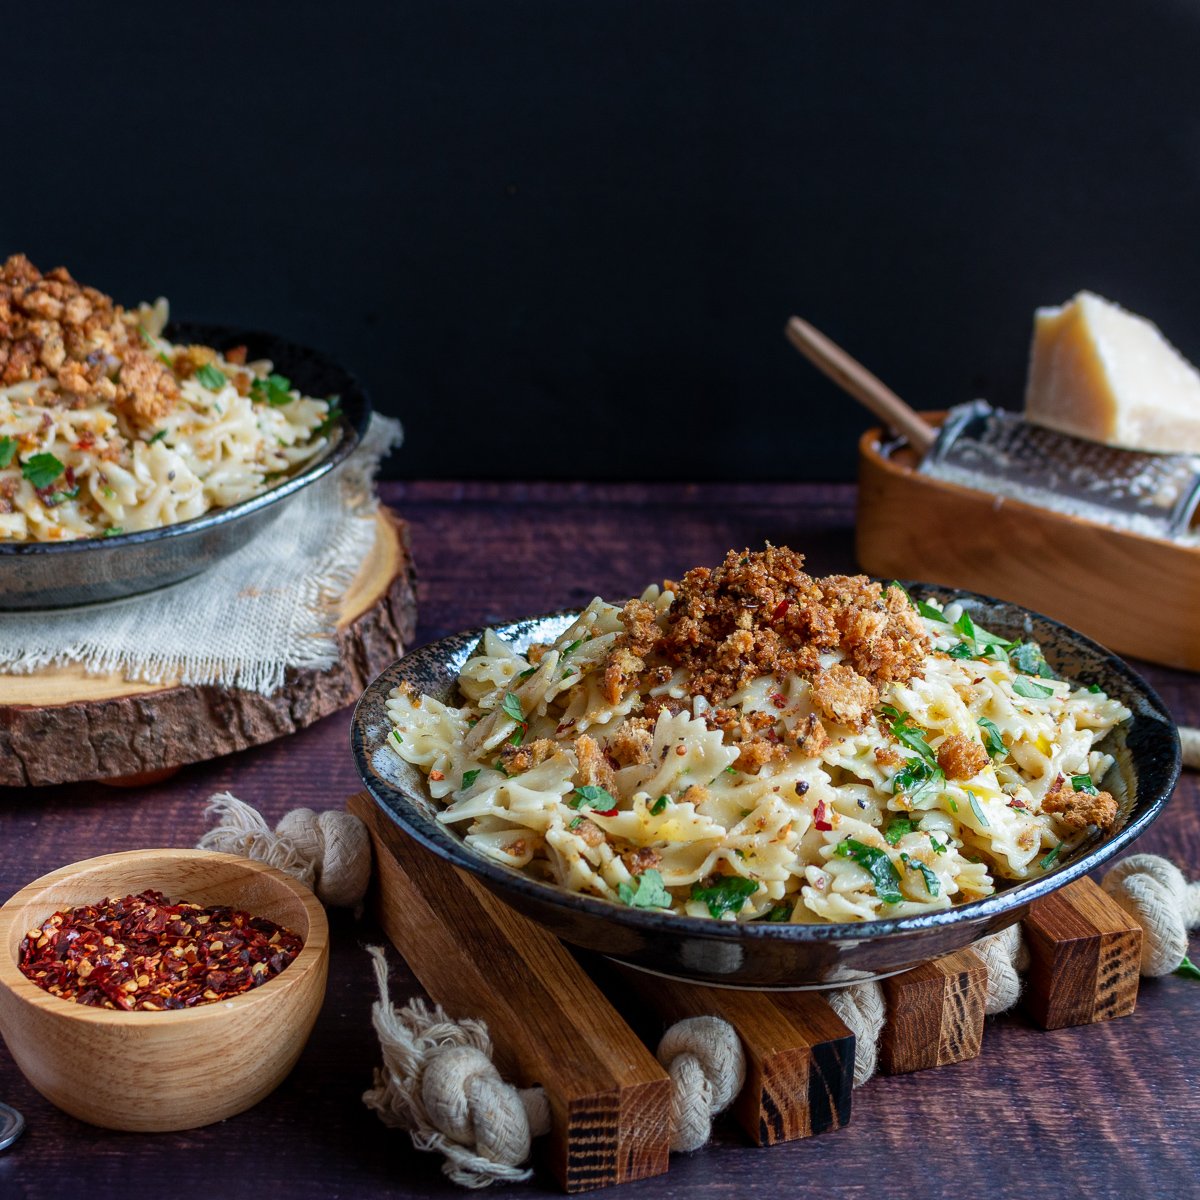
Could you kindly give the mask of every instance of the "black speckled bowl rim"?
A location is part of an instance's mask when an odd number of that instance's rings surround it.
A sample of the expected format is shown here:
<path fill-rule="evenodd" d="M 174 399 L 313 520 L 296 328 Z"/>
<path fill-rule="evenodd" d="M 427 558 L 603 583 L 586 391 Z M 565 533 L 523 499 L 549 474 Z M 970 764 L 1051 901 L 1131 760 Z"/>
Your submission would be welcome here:
<path fill-rule="evenodd" d="M 540 902 L 651 933 L 732 941 L 861 942 L 966 923 L 1004 927 L 1003 915 L 1049 894 L 1093 871 L 1137 838 L 1158 816 L 1172 792 L 1181 769 L 1181 749 L 1176 726 L 1156 691 L 1117 655 L 1060 622 L 1020 606 L 969 591 L 918 582 L 899 581 L 917 598 L 955 601 L 990 614 L 978 617 L 980 625 L 1011 629 L 1018 621 L 997 619 L 1001 611 L 1018 617 L 1032 638 L 1031 625 L 1037 622 L 1056 634 L 1061 644 L 1098 661 L 1124 684 L 1121 698 L 1153 743 L 1138 757 L 1138 795 L 1133 798 L 1131 818 L 1121 828 L 1041 877 L 1000 890 L 990 897 L 926 914 L 863 922 L 827 924 L 739 923 L 627 907 L 548 884 L 478 854 L 446 826 L 425 817 L 404 790 L 377 776 L 369 761 L 378 744 L 368 744 L 368 710 L 383 703 L 402 678 L 421 690 L 453 657 L 466 658 L 489 627 L 508 642 L 518 642 L 547 622 L 561 622 L 563 630 L 582 610 L 564 610 L 516 622 L 467 631 L 418 648 L 391 665 L 369 685 L 356 706 L 351 728 L 352 750 L 361 779 L 380 808 L 411 837 L 437 855 L 505 890 L 522 894 Z M 1044 632 L 1038 637 L 1051 663 L 1056 660 Z M 1083 686 L 1095 681 L 1082 674 L 1069 677 Z M 435 808 L 444 807 L 426 795 L 423 800 Z M 1143 782 L 1142 767 L 1155 775 Z M 1140 794 L 1146 783 L 1151 795 Z"/>
<path fill-rule="evenodd" d="M 306 361 L 344 382 L 338 394 L 342 412 L 337 424 L 341 435 L 326 454 L 263 493 L 226 507 L 212 509 L 197 517 L 170 525 L 112 536 L 84 538 L 60 542 L 0 542 L 0 558 L 21 558 L 74 557 L 99 554 L 119 554 L 123 547 L 184 537 L 235 522 L 240 518 L 277 504 L 331 472 L 355 450 L 365 435 L 371 412 L 370 399 L 355 376 L 324 354 L 265 331 L 245 330 L 218 324 L 171 321 L 163 332 L 170 340 L 201 344 L 223 349 L 239 345 L 270 347 L 274 353 L 251 354 L 251 358 L 270 357 L 278 368 L 294 369 L 293 364 Z"/>

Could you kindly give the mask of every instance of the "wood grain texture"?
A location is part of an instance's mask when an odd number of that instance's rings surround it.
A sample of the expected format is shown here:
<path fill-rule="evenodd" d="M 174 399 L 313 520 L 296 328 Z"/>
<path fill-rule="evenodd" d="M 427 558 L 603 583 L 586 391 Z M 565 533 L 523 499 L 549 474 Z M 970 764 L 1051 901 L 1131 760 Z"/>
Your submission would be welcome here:
<path fill-rule="evenodd" d="M 984 1030 L 987 975 L 986 963 L 969 949 L 944 956 L 882 982 L 887 1008 L 887 1021 L 879 1041 L 879 1069 L 886 1074 L 898 1074 L 929 1069 L 972 1059 L 980 1054 Z"/>
<path fill-rule="evenodd" d="M 1200 591 L 1200 548 L 1146 537 L 917 474 L 910 454 L 887 459 L 878 452 L 880 430 L 865 432 L 859 443 L 860 504 L 857 531 L 857 553 L 864 571 L 885 577 L 919 579 L 1001 597 L 1058 619 L 1120 653 L 1194 671 L 1200 669 L 1200 626 L 1194 618 Z"/>
<path fill-rule="evenodd" d="M 554 937 L 493 897 L 481 884 L 412 842 L 384 817 L 366 793 L 358 793 L 346 806 L 369 827 L 375 852 L 374 902 L 383 928 L 428 993 L 452 1016 L 485 1019 L 495 1045 L 495 1060 L 505 1078 L 521 1087 L 543 1086 L 551 1108 L 552 1131 L 536 1147 L 566 1191 L 577 1192 L 660 1174 L 667 1170 L 669 1153 L 670 1087 L 668 1076 L 566 949 Z"/>
<path fill-rule="evenodd" d="M 275 696 L 212 686 L 152 685 L 129 682 L 119 675 L 89 676 L 81 666 L 52 667 L 26 676 L 0 676 L 0 786 L 40 785 L 115 777 L 138 777 L 227 754 L 291 734 L 353 702 L 368 682 L 411 643 L 416 621 L 415 575 L 405 521 L 382 510 L 374 550 L 361 567 L 344 601 L 338 628 L 338 662 L 329 670 L 293 670 Z"/>
<path fill-rule="evenodd" d="M 1092 879 L 1084 878 L 1034 904 L 1022 925 L 1031 959 L 1023 1000 L 1029 1013 L 1044 1029 L 1056 1029 L 1124 1017 L 1134 1012 L 1138 999 L 1142 930 Z"/>
<path fill-rule="evenodd" d="M 0 907 L 0 1033 L 28 1080 L 48 1099 L 82 1121 L 112 1129 L 151 1132 L 185 1130 L 223 1120 L 256 1104 L 277 1087 L 294 1067 L 324 1000 L 329 952 L 328 927 L 323 907 L 308 888 L 271 867 L 238 856 L 193 850 L 155 849 L 99 856 L 63 867 L 33 882 Z M 300 936 L 305 943 L 299 955 L 275 979 L 232 999 L 175 1012 L 122 1012 L 65 1001 L 44 991 L 19 971 L 19 949 L 26 930 L 37 927 L 54 912 L 148 889 L 204 905 L 228 905 L 275 922 Z"/>
<path fill-rule="evenodd" d="M 619 970 L 620 987 L 606 989 L 623 1008 L 651 1009 L 658 1017 L 656 1033 L 678 1020 L 696 1016 L 718 1016 L 729 1022 L 740 1036 L 746 1058 L 747 1080 L 731 1108 L 737 1120 L 756 1145 L 767 1146 L 828 1132 L 846 1125 L 850 1121 L 854 1055 L 854 1037 L 821 997 L 811 994 L 788 995 L 718 988 L 672 980 L 629 969 Z"/>
<path fill-rule="evenodd" d="M 927 1122 L 922 1135 L 921 1188 L 934 1196 L 960 1192 L 965 1178 L 983 1180 L 990 1200 L 1046 1200 L 1194 1194 L 1200 1173 L 1200 1094 L 1190 1056 L 1179 1052 L 1200 1025 L 1200 983 L 1172 976 L 1144 982 L 1133 1016 L 1080 1029 L 1043 1033 L 1019 1011 L 988 1019 L 986 1052 L 974 1064 L 876 1079 L 855 1094 L 852 1129 L 758 1151 L 733 1122 L 719 1124 L 714 1144 L 699 1154 L 674 1156 L 669 1173 L 611 1195 L 673 1200 L 788 1195 L 806 1180 L 835 1180 L 839 1200 L 869 1200 L 878 1193 L 881 1164 L 912 1161 L 912 1123 L 896 1114 L 953 1113 L 953 1120 Z M 383 498 L 409 520 L 421 573 L 421 643 L 473 626 L 640 591 L 647 580 L 718 560 L 730 546 L 791 545 L 805 552 L 815 573 L 853 571 L 855 489 L 850 485 L 631 485 L 449 483 L 385 484 Z M 0 1099 L 16 1105 L 29 1120 L 29 1134 L 0 1158 L 0 1195 L 18 1200 L 54 1200 L 76 1194 L 99 1200 L 162 1196 L 167 1179 L 171 1200 L 212 1200 L 215 1180 L 227 1180 L 230 1195 L 324 1200 L 337 1193 L 360 1200 L 461 1197 L 432 1155 L 417 1153 L 403 1134 L 387 1128 L 360 1102 L 380 1055 L 369 1020 L 374 976 L 363 946 L 382 937 L 372 920 L 333 911 L 329 994 L 312 1036 L 290 1078 L 256 1107 L 228 1122 L 184 1134 L 116 1135 L 73 1121 L 36 1093 L 0 1049 Z M 82 785 L 0 791 L 0 897 L 69 860 L 148 845 L 194 845 L 205 826 L 201 810 L 208 794 L 228 788 L 261 809 L 272 825 L 291 807 L 333 808 L 360 785 L 348 752 L 348 710 L 284 740 L 183 769 L 170 783 L 127 792 Z M 1192 876 L 1200 874 L 1200 775 L 1185 772 L 1175 796 L 1135 849 L 1169 855 Z M 1194 675 L 1151 666 L 1141 669 L 1179 720 L 1200 723 L 1200 688 Z M 529 1200 L 557 1192 L 552 1177 L 540 1172 L 531 1183 L 503 1188 L 502 1200 Z M 419 993 L 413 974 L 392 955 L 394 995 Z"/>

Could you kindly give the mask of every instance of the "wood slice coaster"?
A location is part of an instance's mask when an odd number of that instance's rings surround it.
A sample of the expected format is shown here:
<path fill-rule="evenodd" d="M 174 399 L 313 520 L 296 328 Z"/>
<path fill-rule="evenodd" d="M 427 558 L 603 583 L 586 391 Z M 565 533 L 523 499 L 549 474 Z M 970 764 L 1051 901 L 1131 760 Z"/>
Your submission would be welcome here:
<path fill-rule="evenodd" d="M 569 952 L 549 933 L 497 900 L 477 881 L 410 841 L 363 792 L 351 798 L 346 807 L 365 822 L 371 834 L 376 863 L 374 902 L 381 926 L 428 993 L 453 1019 L 474 1018 L 485 1020 L 493 1041 L 497 1066 L 505 1078 L 521 1087 L 542 1086 L 551 1109 L 551 1132 L 536 1144 L 566 1192 L 575 1192 L 662 1174 L 668 1167 L 671 1084 L 661 1065 L 622 1020 Z"/>
<path fill-rule="evenodd" d="M 416 617 L 415 577 L 406 522 L 383 508 L 379 511 L 375 544 L 343 600 L 338 628 L 339 661 L 328 670 L 290 670 L 283 687 L 273 696 L 222 687 L 128 682 L 118 674 L 88 675 L 80 665 L 48 668 L 29 675 L 0 676 L 0 786 L 24 786 L 168 774 L 178 767 L 258 745 L 292 733 L 354 702 L 369 681 L 405 650 L 413 635 Z"/>

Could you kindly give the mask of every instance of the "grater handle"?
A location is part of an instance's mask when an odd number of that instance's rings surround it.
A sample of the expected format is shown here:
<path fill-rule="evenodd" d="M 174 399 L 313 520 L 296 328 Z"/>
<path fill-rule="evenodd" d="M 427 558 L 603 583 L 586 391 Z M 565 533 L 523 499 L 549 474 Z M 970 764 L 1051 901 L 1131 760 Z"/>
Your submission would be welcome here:
<path fill-rule="evenodd" d="M 938 433 L 909 406 L 868 370 L 809 323 L 793 315 L 786 324 L 785 333 L 792 345 L 829 378 L 897 433 L 905 437 L 911 446 L 923 457 L 935 443 Z"/>

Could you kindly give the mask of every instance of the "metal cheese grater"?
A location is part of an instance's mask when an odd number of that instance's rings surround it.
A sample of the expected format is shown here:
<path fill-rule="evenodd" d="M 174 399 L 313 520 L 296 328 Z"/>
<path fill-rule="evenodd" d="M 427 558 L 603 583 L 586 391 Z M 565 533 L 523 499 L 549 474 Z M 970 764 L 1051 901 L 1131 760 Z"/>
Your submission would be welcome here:
<path fill-rule="evenodd" d="M 1030 424 L 1019 415 L 977 401 L 952 408 L 940 430 L 931 426 L 868 371 L 808 323 L 793 316 L 785 329 L 789 340 L 822 371 L 905 438 L 921 457 L 919 471 L 928 476 L 1156 537 L 1179 538 L 1187 534 L 1200 500 L 1200 456 L 1157 454 L 1113 448 Z"/>

